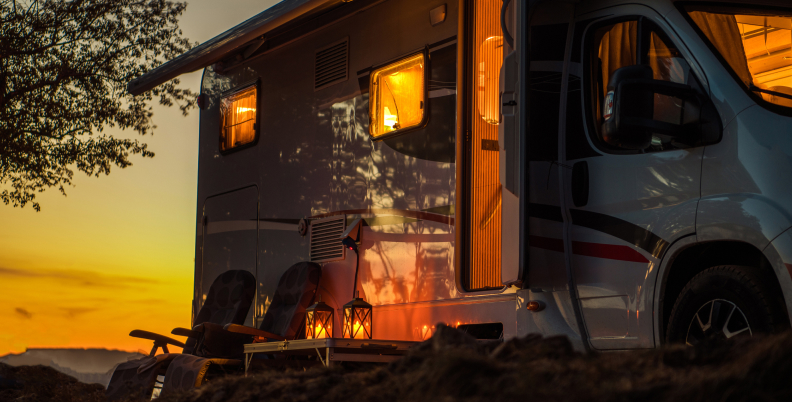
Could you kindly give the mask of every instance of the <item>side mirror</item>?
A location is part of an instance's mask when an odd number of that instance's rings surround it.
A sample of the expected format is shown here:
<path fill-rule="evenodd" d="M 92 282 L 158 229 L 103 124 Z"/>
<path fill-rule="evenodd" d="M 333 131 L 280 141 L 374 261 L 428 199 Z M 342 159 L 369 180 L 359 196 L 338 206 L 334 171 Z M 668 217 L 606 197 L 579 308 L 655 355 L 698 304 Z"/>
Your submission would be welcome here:
<path fill-rule="evenodd" d="M 620 68 L 614 72 L 608 85 L 608 90 L 603 106 L 602 136 L 605 142 L 611 145 L 626 149 L 642 150 L 650 146 L 654 134 L 669 136 L 675 142 L 689 146 L 697 146 L 719 142 L 722 131 L 722 124 L 712 101 L 691 86 L 667 81 L 654 80 L 652 69 L 644 64 Z M 655 108 L 658 101 L 664 102 L 660 108 Z"/>

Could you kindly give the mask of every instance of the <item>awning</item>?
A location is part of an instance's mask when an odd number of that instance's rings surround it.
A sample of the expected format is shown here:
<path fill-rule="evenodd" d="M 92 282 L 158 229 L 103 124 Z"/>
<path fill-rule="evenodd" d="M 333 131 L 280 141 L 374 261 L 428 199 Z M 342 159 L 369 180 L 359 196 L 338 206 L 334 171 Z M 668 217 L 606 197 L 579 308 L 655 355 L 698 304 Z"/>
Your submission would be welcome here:
<path fill-rule="evenodd" d="M 210 65 L 228 56 L 229 53 L 260 37 L 270 31 L 314 10 L 327 3 L 338 3 L 342 0 L 284 0 L 279 3 L 229 30 L 154 69 L 147 73 L 129 82 L 127 88 L 128 92 L 134 95 L 139 95 L 157 86 L 183 74 L 195 71 Z"/>

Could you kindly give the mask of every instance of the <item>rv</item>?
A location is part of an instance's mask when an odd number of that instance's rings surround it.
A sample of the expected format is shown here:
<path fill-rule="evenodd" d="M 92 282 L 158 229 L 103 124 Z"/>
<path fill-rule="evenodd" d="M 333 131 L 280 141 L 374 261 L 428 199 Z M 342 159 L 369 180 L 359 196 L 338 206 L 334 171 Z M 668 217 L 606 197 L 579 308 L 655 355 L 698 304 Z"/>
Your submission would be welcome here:
<path fill-rule="evenodd" d="M 202 69 L 193 312 L 201 307 L 211 282 L 228 270 L 247 270 L 256 277 L 257 291 L 245 324 L 258 327 L 270 306 L 285 302 L 272 297 L 284 271 L 300 260 L 321 264 L 320 298 L 336 311 L 334 328 L 340 328 L 341 307 L 357 294 L 373 306 L 373 339 L 421 341 L 431 336 L 438 323 L 460 328 L 481 339 L 506 339 L 533 333 L 568 336 L 578 349 L 615 350 L 657 347 L 667 342 L 695 343 L 789 328 L 792 295 L 792 7 L 784 1 L 561 0 L 286 0 L 129 83 L 131 94 L 141 94 L 184 73 Z"/>

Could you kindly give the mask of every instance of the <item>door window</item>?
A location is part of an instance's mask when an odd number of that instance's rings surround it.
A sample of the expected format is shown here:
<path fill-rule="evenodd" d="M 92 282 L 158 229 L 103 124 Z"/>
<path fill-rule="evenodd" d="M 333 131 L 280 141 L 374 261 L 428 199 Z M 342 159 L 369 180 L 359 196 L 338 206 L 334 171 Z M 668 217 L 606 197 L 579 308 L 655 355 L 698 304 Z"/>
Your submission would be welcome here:
<path fill-rule="evenodd" d="M 646 63 L 653 69 L 653 76 L 655 80 L 667 81 L 682 84 L 689 84 L 690 66 L 681 55 L 679 51 L 667 37 L 660 31 L 653 28 L 648 31 L 648 47 L 646 55 Z M 685 103 L 681 100 L 670 96 L 659 94 L 654 94 L 654 120 L 675 124 L 683 124 Z M 652 150 L 663 150 L 673 148 L 670 137 L 657 134 L 652 137 Z"/>
<path fill-rule="evenodd" d="M 667 35 L 654 24 L 644 19 L 637 19 L 605 24 L 595 29 L 589 38 L 588 59 L 590 83 L 591 132 L 596 133 L 595 141 L 606 151 L 631 153 L 636 151 L 621 150 L 605 143 L 601 136 L 601 128 L 606 110 L 607 89 L 610 78 L 617 69 L 638 64 L 646 65 L 652 68 L 654 79 L 698 86 L 690 72 L 690 66 Z M 685 102 L 680 99 L 655 93 L 653 119 L 674 124 L 684 123 Z M 654 152 L 687 147 L 674 141 L 671 137 L 660 134 L 653 134 L 650 148 L 637 152 Z"/>

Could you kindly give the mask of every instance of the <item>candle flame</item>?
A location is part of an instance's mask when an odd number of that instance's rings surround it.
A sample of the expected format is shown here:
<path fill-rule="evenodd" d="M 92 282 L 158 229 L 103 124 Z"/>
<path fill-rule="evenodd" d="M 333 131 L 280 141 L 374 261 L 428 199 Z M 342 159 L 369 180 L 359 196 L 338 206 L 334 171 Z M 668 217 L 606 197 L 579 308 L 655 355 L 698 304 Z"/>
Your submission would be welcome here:
<path fill-rule="evenodd" d="M 360 322 L 356 320 L 353 326 L 353 329 L 354 339 L 365 339 L 365 331 L 362 330 Z"/>

